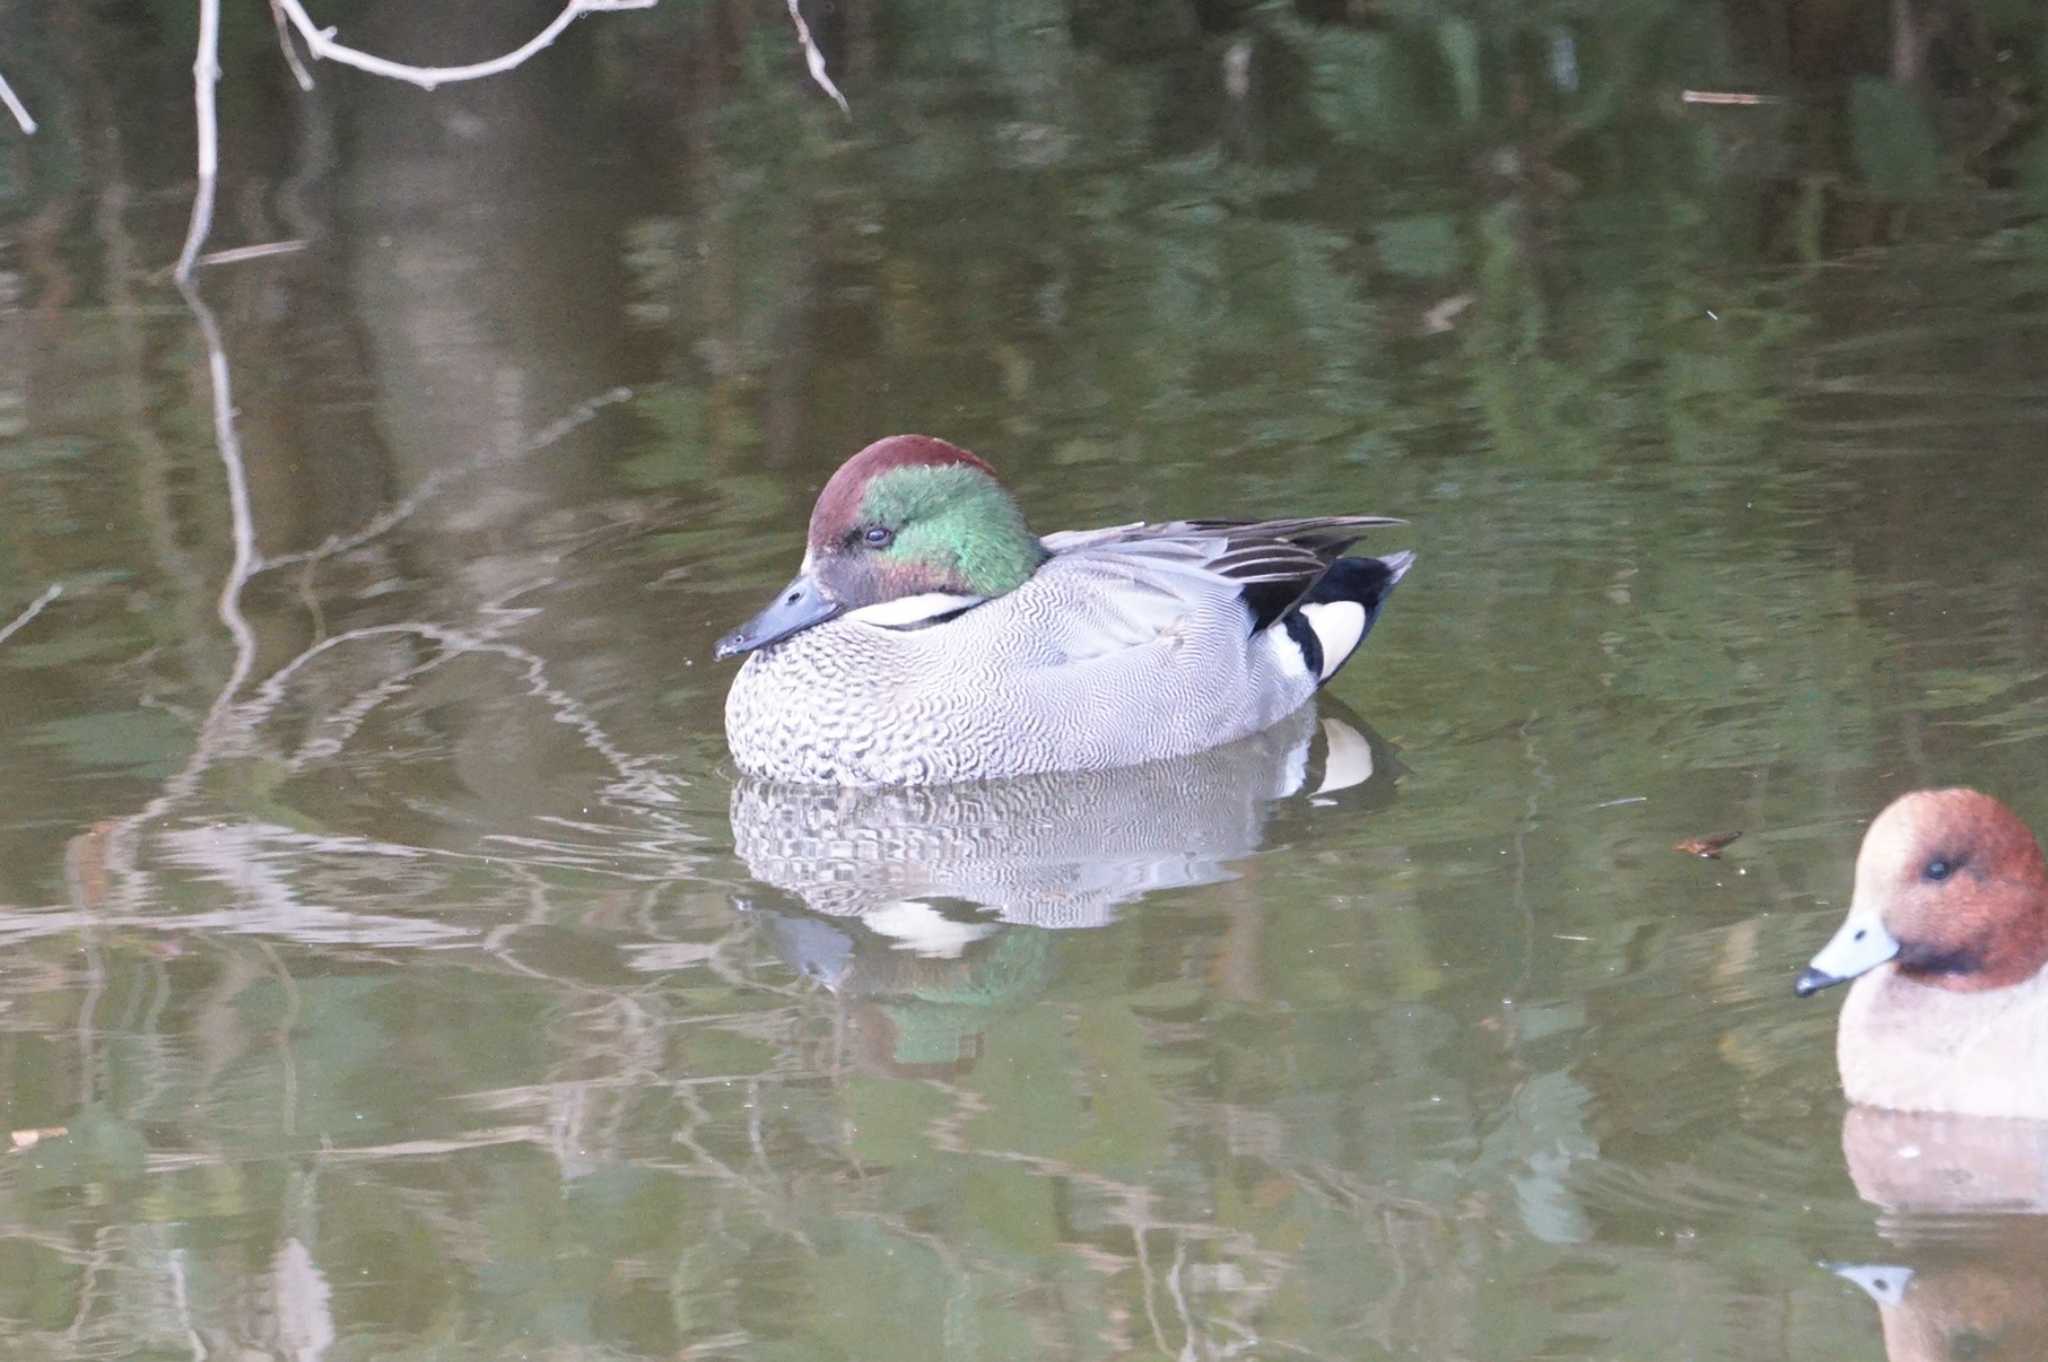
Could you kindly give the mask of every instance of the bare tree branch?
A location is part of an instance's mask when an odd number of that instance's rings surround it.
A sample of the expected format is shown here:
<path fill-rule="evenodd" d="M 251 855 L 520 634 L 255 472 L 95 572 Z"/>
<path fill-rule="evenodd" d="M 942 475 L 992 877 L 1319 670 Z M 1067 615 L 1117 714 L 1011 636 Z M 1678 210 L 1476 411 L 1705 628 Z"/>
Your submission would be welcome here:
<path fill-rule="evenodd" d="M 570 0 L 554 20 L 520 47 L 490 60 L 458 66 L 426 67 L 391 61 L 335 41 L 336 28 L 318 28 L 298 0 L 275 0 L 316 59 L 333 60 L 370 73 L 404 81 L 432 90 L 441 85 L 482 78 L 515 68 L 551 43 L 576 19 L 585 13 L 652 8 L 658 0 Z"/>
<path fill-rule="evenodd" d="M 512 70 L 549 45 L 582 14 L 653 8 L 660 0 L 569 0 L 550 23 L 519 47 L 488 60 L 456 66 L 422 66 L 390 60 L 338 42 L 335 27 L 318 27 L 300 0 L 270 0 L 285 57 L 302 89 L 311 90 L 313 81 L 290 41 L 290 30 L 296 30 L 315 60 L 329 60 L 431 90 L 442 85 L 478 79 Z M 215 89 L 218 79 L 219 0 L 200 0 L 200 27 L 194 71 L 198 154 L 198 184 L 186 240 L 172 274 L 180 284 L 187 281 L 210 231 L 218 163 L 218 140 Z M 798 0 L 787 0 L 788 10 L 812 80 L 850 117 L 849 105 L 828 74 L 826 64 L 799 9 Z M 36 126 L 1 78 L 0 96 L 28 133 Z"/>
<path fill-rule="evenodd" d="M 832 98 L 846 116 L 851 117 L 849 104 L 829 76 L 823 54 L 816 45 L 800 10 L 799 0 L 787 0 L 787 8 L 795 30 L 798 42 L 804 53 L 810 75 L 825 93 Z"/>
<path fill-rule="evenodd" d="M 12 114 L 25 134 L 32 135 L 37 131 L 38 125 L 12 90 L 3 76 L 0 76 L 0 100 Z"/>
<path fill-rule="evenodd" d="M 53 583 L 26 608 L 22 613 L 0 630 L 0 643 L 4 641 L 31 621 L 52 601 L 62 593 L 61 583 Z"/>

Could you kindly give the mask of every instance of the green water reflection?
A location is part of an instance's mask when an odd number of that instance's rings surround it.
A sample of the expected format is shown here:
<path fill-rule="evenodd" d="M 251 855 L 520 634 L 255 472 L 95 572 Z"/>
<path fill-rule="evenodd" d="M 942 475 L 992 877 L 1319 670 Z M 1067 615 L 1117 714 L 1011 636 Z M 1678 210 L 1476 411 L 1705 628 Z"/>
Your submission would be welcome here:
<path fill-rule="evenodd" d="M 1967 778 L 2047 826 L 2048 622 L 2039 604 L 2048 305 L 2040 16 L 2026 6 L 1074 4 L 839 6 L 817 24 L 853 119 L 806 89 L 778 9 L 705 3 L 591 18 L 518 78 L 429 94 L 324 70 L 312 96 L 289 88 L 258 10 L 230 24 L 220 247 L 295 238 L 298 252 L 206 271 L 241 456 L 225 459 L 203 333 L 161 276 L 184 230 L 190 16 L 170 3 L 65 17 L 0 6 L 0 67 L 47 125 L 0 156 L 0 628 L 54 584 L 62 592 L 0 643 L 8 801 L 0 851 L 0 1352 L 23 1357 L 1859 1357 L 2039 1347 L 2037 1189 L 1989 1175 L 2031 1154 L 1843 1127 L 1827 1006 L 1792 1000 L 1790 978 L 1838 918 L 1860 822 L 1901 787 Z M 1421 561 L 1325 707 L 1246 750 L 1123 780 L 926 797 L 795 797 L 734 782 L 710 643 L 789 574 L 815 487 L 852 448 L 896 428 L 941 432 L 990 456 L 1044 530 L 1171 515 L 1401 514 Z M 527 16 L 370 5 L 335 17 L 364 46 L 454 59 L 516 43 Z M 1973 1200 L 1880 1171 L 1908 1137 L 1992 1186 Z M 1738 829 L 1724 860 L 1680 857 L 1677 839 Z"/>

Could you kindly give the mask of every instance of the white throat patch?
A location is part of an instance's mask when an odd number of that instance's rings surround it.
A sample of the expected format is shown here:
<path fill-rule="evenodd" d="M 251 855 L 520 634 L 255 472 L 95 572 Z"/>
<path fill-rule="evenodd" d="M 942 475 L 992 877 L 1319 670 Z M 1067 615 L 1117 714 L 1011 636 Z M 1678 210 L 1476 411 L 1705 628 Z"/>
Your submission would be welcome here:
<path fill-rule="evenodd" d="M 927 592 L 870 605 L 850 612 L 843 618 L 876 626 L 900 629 L 918 626 L 938 617 L 982 603 L 986 597 L 939 592 Z"/>

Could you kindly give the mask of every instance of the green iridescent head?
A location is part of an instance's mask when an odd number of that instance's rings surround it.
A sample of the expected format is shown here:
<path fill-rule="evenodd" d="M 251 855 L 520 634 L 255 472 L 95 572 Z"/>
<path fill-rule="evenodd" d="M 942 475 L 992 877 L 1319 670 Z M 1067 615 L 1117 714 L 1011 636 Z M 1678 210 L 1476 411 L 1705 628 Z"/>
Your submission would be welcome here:
<path fill-rule="evenodd" d="M 841 466 L 822 490 L 811 516 L 804 570 L 768 609 L 717 645 L 721 657 L 763 646 L 849 611 L 915 598 L 965 598 L 960 604 L 1001 595 L 1022 586 L 1048 555 L 989 466 L 970 452 L 930 436 L 896 435 L 870 444 Z"/>

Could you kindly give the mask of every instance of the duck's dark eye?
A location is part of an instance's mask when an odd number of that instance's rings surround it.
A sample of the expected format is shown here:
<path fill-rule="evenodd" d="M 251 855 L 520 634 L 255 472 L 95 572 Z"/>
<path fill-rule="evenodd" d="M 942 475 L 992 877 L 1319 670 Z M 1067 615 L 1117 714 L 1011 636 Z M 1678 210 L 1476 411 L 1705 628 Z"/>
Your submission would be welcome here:
<path fill-rule="evenodd" d="M 1945 880 L 1951 873 L 1953 868 L 1952 864 L 1947 858 L 1936 858 L 1928 863 L 1923 872 L 1924 877 L 1929 881 L 1938 882 Z"/>
<path fill-rule="evenodd" d="M 869 546 L 878 548 L 887 546 L 893 541 L 894 533 L 889 527 L 877 525 L 867 528 L 863 535 L 864 542 Z"/>

